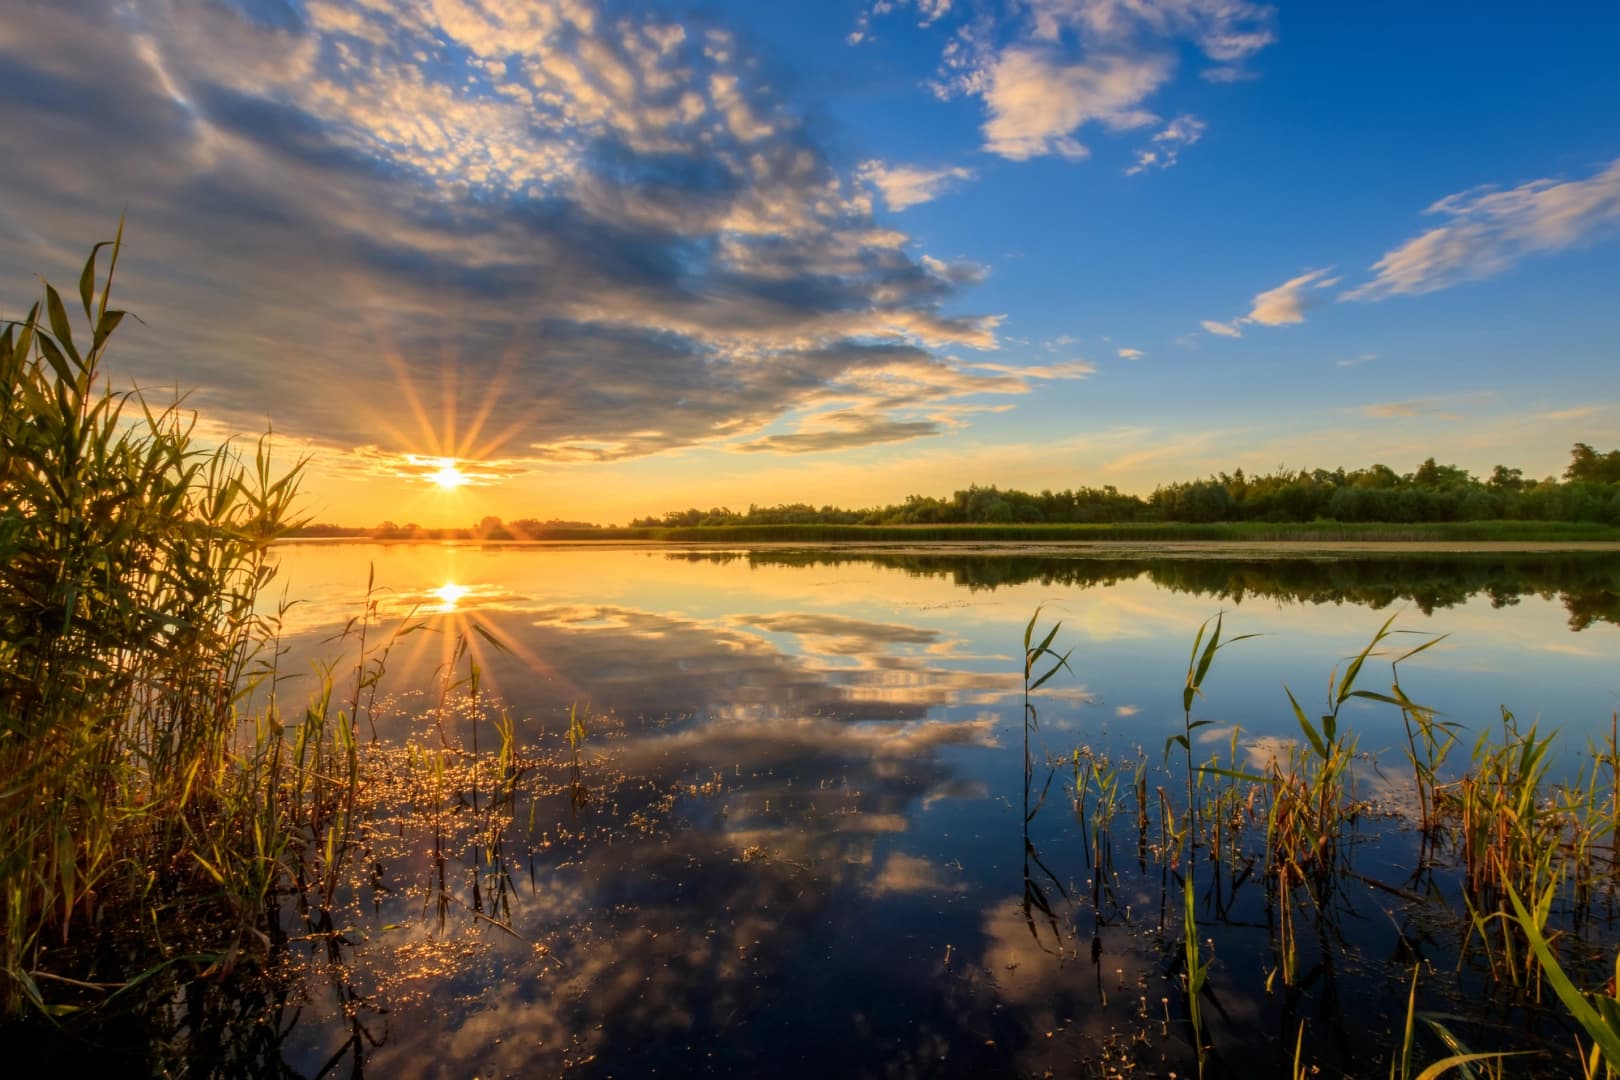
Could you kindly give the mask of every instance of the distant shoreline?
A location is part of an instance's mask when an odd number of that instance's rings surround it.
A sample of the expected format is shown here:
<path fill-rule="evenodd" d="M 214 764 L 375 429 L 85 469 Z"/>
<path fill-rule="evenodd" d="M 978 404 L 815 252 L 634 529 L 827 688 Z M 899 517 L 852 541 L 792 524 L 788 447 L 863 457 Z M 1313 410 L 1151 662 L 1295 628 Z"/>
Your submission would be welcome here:
<path fill-rule="evenodd" d="M 1302 551 L 1385 553 L 1588 551 L 1620 551 L 1620 527 L 1548 522 L 1489 521 L 1409 524 L 1377 523 L 1165 523 L 1074 525 L 763 525 L 542 529 L 526 535 L 458 529 L 385 532 L 359 529 L 286 537 L 287 543 L 330 543 L 334 542 L 534 544 L 766 545 L 861 547 L 924 546 L 931 550 L 980 547 L 1004 554 L 1010 550 L 1067 552 L 1142 549 L 1195 553 L 1251 551 L 1274 554 Z"/>

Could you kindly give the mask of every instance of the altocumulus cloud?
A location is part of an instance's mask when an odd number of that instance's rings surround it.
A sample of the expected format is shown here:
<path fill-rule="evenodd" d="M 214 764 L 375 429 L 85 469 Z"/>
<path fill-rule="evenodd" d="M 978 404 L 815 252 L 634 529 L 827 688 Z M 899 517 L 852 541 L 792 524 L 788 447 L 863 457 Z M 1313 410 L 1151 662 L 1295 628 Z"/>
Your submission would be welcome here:
<path fill-rule="evenodd" d="M 1091 152 L 1079 137 L 1083 129 L 1134 130 L 1164 123 L 1146 102 L 1172 81 L 1182 52 L 1196 52 L 1212 64 L 1201 72 L 1206 79 L 1220 83 L 1248 77 L 1244 63 L 1274 41 L 1274 8 L 1247 0 L 1024 0 L 1020 2 L 952 5 L 934 0 L 875 0 L 862 11 L 851 44 L 868 39 L 875 18 L 910 8 L 921 25 L 950 28 L 931 87 L 939 98 L 978 97 L 985 108 L 984 149 L 1015 161 L 1051 154 L 1079 160 Z M 1164 125 L 1136 155 L 1129 174 L 1174 165 L 1181 149 L 1198 141 L 1206 128 L 1202 120 L 1185 114 Z"/>
<path fill-rule="evenodd" d="M 263 4 L 75 1 L 13 10 L 0 25 L 0 121 L 19 152 L 0 159 L 0 251 L 7 262 L 64 279 L 90 241 L 110 232 L 118 207 L 128 208 L 124 302 L 147 320 L 122 343 L 122 370 L 146 385 L 196 386 L 191 402 L 207 415 L 251 428 L 264 422 L 327 447 L 499 458 L 502 473 L 547 461 L 610 460 L 702 445 L 794 452 L 916 438 L 946 430 L 986 404 L 976 396 L 1021 394 L 1050 373 L 973 367 L 945 351 L 995 349 L 997 317 L 948 315 L 946 308 L 983 270 L 909 254 L 907 235 L 874 221 L 868 180 L 839 174 L 753 59 L 724 27 L 668 23 L 634 8 L 532 0 Z M 888 185 L 900 202 L 967 177 L 948 170 Z"/>

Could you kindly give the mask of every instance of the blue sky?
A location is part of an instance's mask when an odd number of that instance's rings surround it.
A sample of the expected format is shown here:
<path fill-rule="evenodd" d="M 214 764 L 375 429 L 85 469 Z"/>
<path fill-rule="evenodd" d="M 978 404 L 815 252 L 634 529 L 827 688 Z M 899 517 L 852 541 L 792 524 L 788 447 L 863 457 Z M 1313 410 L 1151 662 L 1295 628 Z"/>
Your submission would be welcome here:
<path fill-rule="evenodd" d="M 1031 488 L 1110 484 L 1136 491 L 1221 470 L 1387 464 L 1404 473 L 1430 455 L 1484 474 L 1497 462 L 1557 474 L 1573 442 L 1620 445 L 1620 11 L 1607 5 L 1263 4 L 1240 0 L 935 0 L 627 5 L 588 0 L 259 0 L 11 5 L 0 27 L 0 117 L 12 148 L 0 166 L 0 315 L 20 315 L 42 275 L 69 283 L 85 250 L 128 215 L 122 299 L 146 321 L 121 331 L 112 376 L 160 395 L 182 386 L 212 436 L 275 429 L 288 451 L 313 454 L 304 490 L 321 519 L 458 524 L 486 514 L 615 520 L 681 506 L 805 500 L 858 506 L 984 482 Z M 447 457 L 476 482 L 449 493 L 426 481 Z"/>

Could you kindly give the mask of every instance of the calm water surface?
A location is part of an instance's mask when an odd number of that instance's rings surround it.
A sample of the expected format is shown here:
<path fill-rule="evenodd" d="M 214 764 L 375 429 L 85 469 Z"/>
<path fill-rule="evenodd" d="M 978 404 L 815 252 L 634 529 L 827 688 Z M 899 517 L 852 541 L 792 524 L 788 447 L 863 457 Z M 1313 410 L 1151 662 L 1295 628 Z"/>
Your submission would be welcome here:
<path fill-rule="evenodd" d="M 494 847 L 480 826 L 423 824 L 420 793 L 384 793 L 337 921 L 341 948 L 304 947 L 293 991 L 250 1004 L 278 1034 L 274 1044 L 235 1051 L 256 1070 L 271 1058 L 302 1074 L 444 1075 L 1114 1075 L 1185 1074 L 1191 1063 L 1180 983 L 1180 895 L 1151 858 L 1137 866 L 1134 799 L 1122 816 L 1116 868 L 1097 875 L 1072 795 L 1075 750 L 1147 768 L 1148 791 L 1182 782 L 1162 767 L 1166 737 L 1182 729 L 1181 691 L 1196 628 L 1219 611 L 1227 634 L 1259 634 L 1220 653 L 1193 718 L 1210 720 L 1198 755 L 1247 753 L 1297 734 L 1283 686 L 1309 707 L 1325 698 L 1329 677 L 1394 613 L 1404 648 L 1448 635 L 1402 670 L 1409 695 L 1472 727 L 1500 724 L 1501 708 L 1562 732 L 1557 770 L 1574 775 L 1589 735 L 1607 734 L 1620 687 L 1620 600 L 1612 558 L 1281 562 L 823 552 L 578 547 L 303 544 L 285 548 L 287 673 L 323 657 L 345 678 L 339 631 L 363 609 L 369 572 L 385 628 L 409 611 L 422 626 L 391 651 L 378 727 L 383 742 L 491 747 L 501 710 L 511 717 L 525 777 Z M 1260 887 L 1218 880 L 1200 896 L 1210 940 L 1216 1075 L 1283 1073 L 1302 1020 L 1313 1060 L 1382 1075 L 1381 1044 L 1398 1037 L 1411 962 L 1435 941 L 1431 1006 L 1505 1023 L 1430 927 L 1416 926 L 1395 893 L 1373 888 L 1293 991 L 1264 992 L 1271 959 Z M 1045 802 L 1024 829 L 1021 637 L 1035 608 L 1064 623 L 1056 642 L 1073 667 L 1038 691 L 1037 760 L 1060 762 Z M 1359 736 L 1362 794 L 1397 813 L 1407 800 L 1399 713 L 1357 701 L 1341 715 Z M 1368 816 L 1357 870 L 1396 883 L 1414 844 L 1398 817 Z M 439 681 L 459 635 L 469 640 L 484 697 L 438 707 Z M 570 708 L 590 713 L 577 761 L 565 746 Z M 1387 690 L 1389 666 L 1369 663 L 1362 686 Z M 463 810 L 489 793 L 456 791 Z"/>

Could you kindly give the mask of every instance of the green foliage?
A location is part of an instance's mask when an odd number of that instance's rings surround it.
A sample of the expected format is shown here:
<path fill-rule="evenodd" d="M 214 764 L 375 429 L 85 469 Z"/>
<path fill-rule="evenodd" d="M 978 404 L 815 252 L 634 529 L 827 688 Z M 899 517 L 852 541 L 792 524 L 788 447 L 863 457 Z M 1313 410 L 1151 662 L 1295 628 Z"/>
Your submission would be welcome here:
<path fill-rule="evenodd" d="M 1620 484 L 1620 449 L 1600 454 L 1586 443 L 1576 443 L 1572 449 L 1572 459 L 1564 474 L 1568 481 L 1600 484 Z"/>
<path fill-rule="evenodd" d="M 111 902 L 153 887 L 154 867 L 218 873 L 193 841 L 214 808 L 248 668 L 261 638 L 253 601 L 273 573 L 267 546 L 288 530 L 298 471 L 275 475 L 265 439 L 246 463 L 229 447 L 204 447 L 193 438 L 193 421 L 176 405 L 156 410 L 138 393 L 119 394 L 99 385 L 109 340 L 125 313 L 109 306 L 110 287 L 121 246 L 121 235 L 93 249 L 78 283 L 84 325 L 77 334 L 60 294 L 46 283 L 43 302 L 0 332 L 0 778 L 0 891 L 0 995 L 8 1007 L 41 997 L 29 971 L 46 932 L 65 940 L 78 920 L 96 920 Z M 109 249 L 104 277 L 97 264 L 103 247 Z"/>
<path fill-rule="evenodd" d="M 975 484 L 946 498 L 912 495 L 900 504 L 854 510 L 804 504 L 750 506 L 745 513 L 724 507 L 678 511 L 633 520 L 632 528 L 713 528 L 729 526 L 895 525 L 1068 525 L 1172 522 L 1196 525 L 1229 522 L 1302 523 L 1315 522 L 1416 524 L 1499 521 L 1584 522 L 1620 526 L 1620 449 L 1601 454 L 1578 442 L 1563 484 L 1551 479 L 1525 481 L 1522 470 L 1500 465 L 1483 482 L 1462 468 L 1427 458 L 1415 471 L 1402 475 L 1382 463 L 1355 470 L 1288 470 L 1250 476 L 1242 470 L 1159 487 L 1148 498 L 1122 493 L 1111 485 L 1034 493 Z"/>
<path fill-rule="evenodd" d="M 1546 921 L 1544 908 L 1550 901 L 1550 886 L 1544 900 L 1538 900 L 1536 914 L 1529 912 L 1516 891 L 1509 889 L 1508 895 L 1516 921 L 1538 961 L 1542 972 L 1567 1010 L 1593 1042 L 1593 1050 L 1585 1071 L 1590 1076 L 1596 1075 L 1600 1063 L 1606 1076 L 1612 1077 L 1620 1073 L 1620 1000 L 1613 992 L 1590 994 L 1580 991 L 1560 965 L 1542 928 Z M 1620 956 L 1617 956 L 1612 988 L 1620 986 Z"/>

